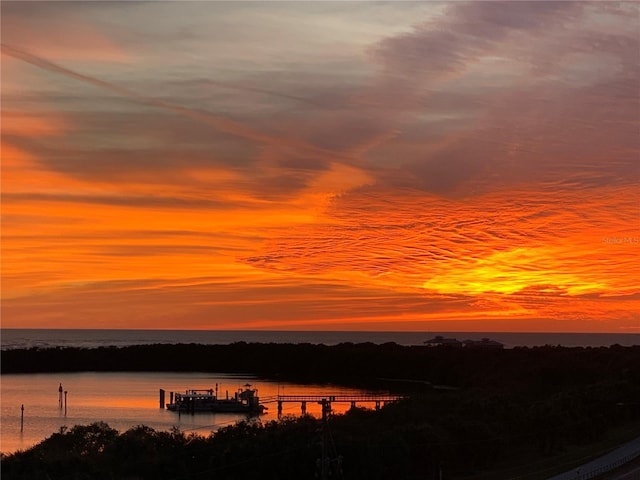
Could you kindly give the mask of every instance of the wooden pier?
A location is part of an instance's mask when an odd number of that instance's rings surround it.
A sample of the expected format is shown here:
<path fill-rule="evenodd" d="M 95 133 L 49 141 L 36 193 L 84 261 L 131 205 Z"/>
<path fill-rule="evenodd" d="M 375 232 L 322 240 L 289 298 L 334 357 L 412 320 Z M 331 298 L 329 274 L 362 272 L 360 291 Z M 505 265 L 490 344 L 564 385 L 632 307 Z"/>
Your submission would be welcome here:
<path fill-rule="evenodd" d="M 400 400 L 404 397 L 400 395 L 355 394 L 353 395 L 341 395 L 279 395 L 261 399 L 262 403 L 273 403 L 277 402 L 278 415 L 281 415 L 284 403 L 300 403 L 301 407 L 301 412 L 303 415 L 307 413 L 306 408 L 308 402 L 316 403 L 323 406 L 323 416 L 331 411 L 331 403 L 350 403 L 352 408 L 356 407 L 358 403 L 367 403 L 374 404 L 377 411 L 384 404 Z"/>

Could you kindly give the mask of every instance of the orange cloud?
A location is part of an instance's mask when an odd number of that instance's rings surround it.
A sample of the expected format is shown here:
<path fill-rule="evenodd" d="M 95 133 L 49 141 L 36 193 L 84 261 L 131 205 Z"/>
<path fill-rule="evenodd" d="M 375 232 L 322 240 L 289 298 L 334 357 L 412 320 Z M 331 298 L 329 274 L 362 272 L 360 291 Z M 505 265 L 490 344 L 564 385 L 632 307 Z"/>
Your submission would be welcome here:
<path fill-rule="evenodd" d="M 630 201 L 636 193 L 634 188 L 615 188 L 602 191 L 590 201 L 582 195 L 567 193 L 543 194 L 539 192 L 507 191 L 463 201 L 453 201 L 409 191 L 400 196 L 395 192 L 370 190 L 348 195 L 337 200 L 334 209 L 336 224 L 310 227 L 272 240 L 262 255 L 246 259 L 252 264 L 269 270 L 348 278 L 351 283 L 362 287 L 373 286 L 419 295 L 421 290 L 430 295 L 458 295 L 494 299 L 489 304 L 476 303 L 474 312 L 457 312 L 452 315 L 463 318 L 470 314 L 479 317 L 509 315 L 516 317 L 534 317 L 549 316 L 560 319 L 570 315 L 589 315 L 595 318 L 614 320 L 621 308 L 589 295 L 618 297 L 621 306 L 625 304 L 624 297 L 640 293 L 640 282 L 637 276 L 639 239 L 634 218 L 636 209 Z M 637 315 L 637 302 L 630 296 L 627 306 L 632 312 L 623 316 Z M 537 296 L 541 299 L 539 306 L 527 299 Z M 520 301 L 517 294 L 528 292 L 526 301 Z M 613 244 L 610 237 L 622 239 L 619 244 Z"/>
<path fill-rule="evenodd" d="M 237 6 L 203 2 L 191 5 L 139 3 L 112 7 L 108 2 L 25 4 L 3 5 L 2 272 L 2 326 L 73 327 L 424 329 L 629 331 L 637 328 L 640 315 L 637 106 L 637 41 L 628 6 L 601 11 L 600 5 L 452 4 L 421 22 L 398 9 L 394 25 L 384 35 L 358 23 L 363 15 L 380 16 L 364 6 L 352 20 L 367 36 L 354 38 L 345 57 L 329 60 L 306 49 L 314 32 L 299 38 L 299 20 L 310 14 L 301 3 L 290 21 L 279 19 L 292 47 L 283 53 L 255 50 L 257 41 L 270 35 L 262 23 L 245 25 L 254 37 L 246 41 L 234 28 L 233 42 L 225 41 L 225 13 L 244 19 Z M 135 20 L 149 17 L 149 30 Z M 602 13 L 614 28 L 597 20 Z"/>

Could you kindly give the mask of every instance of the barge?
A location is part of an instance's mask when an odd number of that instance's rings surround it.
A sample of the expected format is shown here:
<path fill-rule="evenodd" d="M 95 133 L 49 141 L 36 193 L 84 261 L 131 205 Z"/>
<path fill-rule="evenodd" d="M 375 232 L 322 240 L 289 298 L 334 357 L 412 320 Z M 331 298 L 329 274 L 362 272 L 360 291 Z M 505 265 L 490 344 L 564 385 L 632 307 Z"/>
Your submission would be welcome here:
<path fill-rule="evenodd" d="M 243 388 L 239 389 L 230 399 L 227 393 L 226 398 L 218 398 L 216 384 L 216 390 L 211 389 L 203 390 L 194 389 L 186 390 L 185 393 L 176 393 L 171 402 L 166 404 L 166 408 L 171 411 L 194 413 L 198 412 L 217 413 L 236 413 L 261 414 L 266 407 L 260 404 L 257 389 L 251 388 L 251 384 L 246 384 Z"/>

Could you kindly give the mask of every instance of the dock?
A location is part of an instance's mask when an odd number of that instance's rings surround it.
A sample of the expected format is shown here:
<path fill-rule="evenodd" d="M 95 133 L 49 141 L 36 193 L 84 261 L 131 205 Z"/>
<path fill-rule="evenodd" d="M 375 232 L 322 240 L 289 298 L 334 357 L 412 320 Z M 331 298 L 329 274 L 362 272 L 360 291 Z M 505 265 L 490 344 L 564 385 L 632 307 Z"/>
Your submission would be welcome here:
<path fill-rule="evenodd" d="M 370 404 L 377 410 L 388 403 L 398 401 L 406 397 L 402 395 L 386 394 L 324 394 L 302 395 L 288 395 L 280 394 L 263 397 L 258 397 L 256 389 L 252 389 L 248 383 L 230 398 L 227 390 L 225 398 L 218 398 L 219 385 L 215 384 L 215 389 L 187 390 L 183 393 L 169 392 L 169 403 L 165 403 L 165 389 L 159 389 L 159 407 L 178 412 L 182 411 L 190 413 L 201 412 L 214 412 L 261 413 L 265 407 L 261 404 L 277 403 L 277 417 L 281 417 L 284 403 L 299 403 L 302 415 L 307 414 L 307 404 L 311 402 L 322 405 L 323 418 L 331 412 L 332 403 L 349 403 L 353 409 L 360 404 Z"/>
<path fill-rule="evenodd" d="M 400 395 L 378 394 L 355 394 L 353 395 L 278 395 L 261 399 L 265 403 L 277 403 L 278 415 L 281 415 L 284 403 L 300 403 L 301 407 L 301 412 L 303 415 L 307 413 L 306 408 L 308 402 L 319 404 L 323 406 L 323 414 L 330 412 L 332 403 L 350 403 L 353 409 L 359 404 L 366 403 L 374 405 L 376 410 L 380 409 L 384 404 L 400 400 L 405 397 Z"/>

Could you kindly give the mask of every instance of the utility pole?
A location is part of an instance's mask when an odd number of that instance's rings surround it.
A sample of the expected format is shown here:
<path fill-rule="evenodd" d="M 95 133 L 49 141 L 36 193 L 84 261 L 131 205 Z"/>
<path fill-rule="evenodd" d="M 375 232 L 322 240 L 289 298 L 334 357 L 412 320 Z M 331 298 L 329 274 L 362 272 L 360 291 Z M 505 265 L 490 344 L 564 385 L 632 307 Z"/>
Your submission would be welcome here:
<path fill-rule="evenodd" d="M 331 410 L 331 402 L 336 397 L 331 397 L 328 399 L 324 398 L 318 402 L 322 407 L 321 451 L 321 458 L 316 461 L 319 472 L 316 470 L 316 478 L 323 480 L 328 480 L 331 478 L 342 479 L 342 456 L 338 456 L 333 443 L 333 439 L 331 435 L 328 421 Z"/>
<path fill-rule="evenodd" d="M 322 424 L 320 432 L 321 436 L 320 442 L 321 452 L 320 458 L 316 459 L 316 472 L 314 477 L 323 480 L 328 480 L 329 476 L 329 464 L 330 460 L 328 454 L 328 440 L 327 442 L 328 434 L 328 414 L 330 411 L 330 401 L 324 398 L 317 403 L 321 405 L 322 410 Z M 279 409 L 282 402 L 278 401 Z"/>
<path fill-rule="evenodd" d="M 328 480 L 328 469 L 329 459 L 327 453 L 328 448 L 327 441 L 327 430 L 328 414 L 330 410 L 330 404 L 328 400 L 322 399 L 321 403 L 322 407 L 322 428 L 321 451 L 321 480 Z"/>

